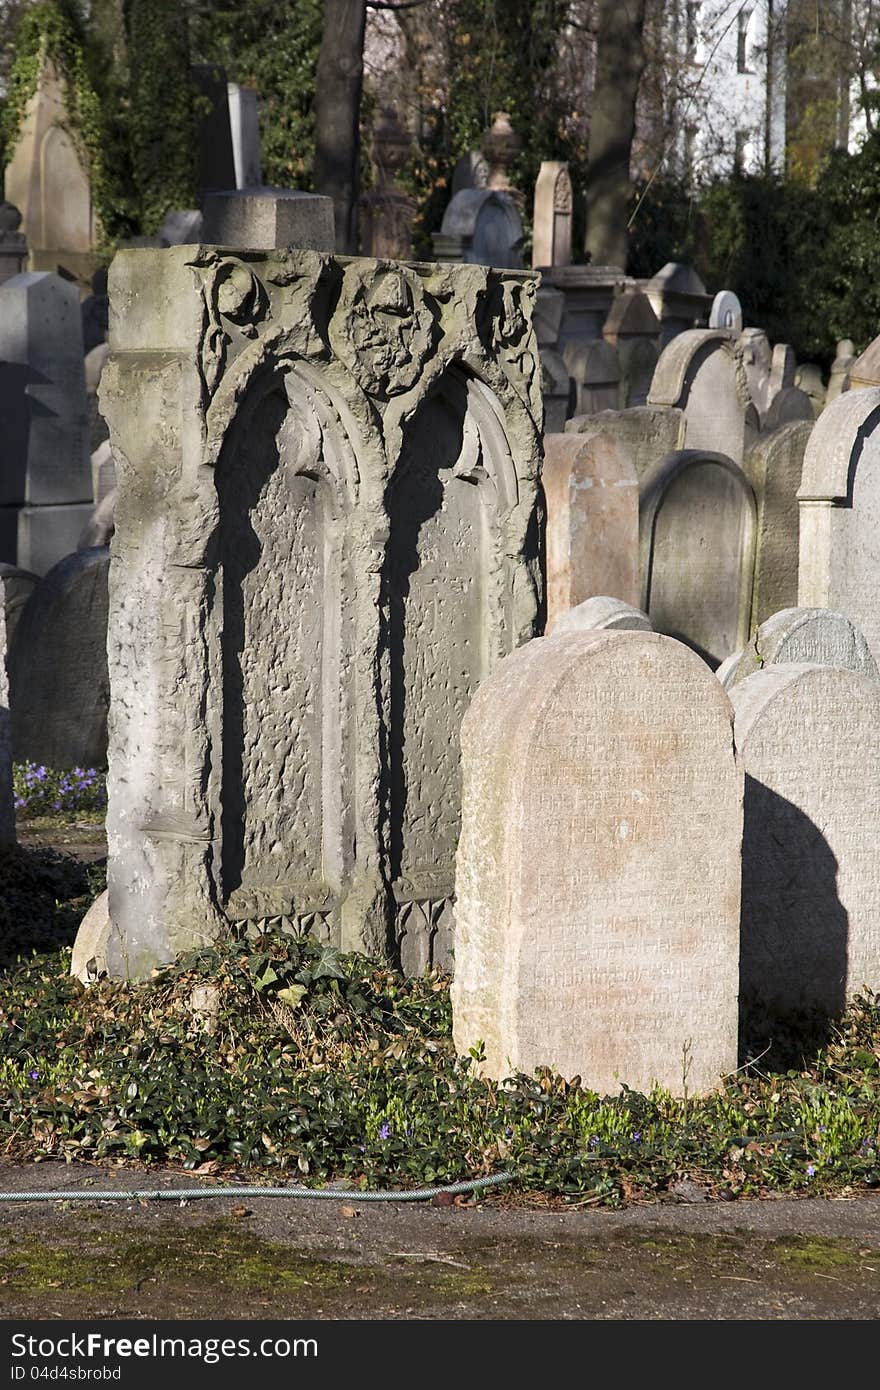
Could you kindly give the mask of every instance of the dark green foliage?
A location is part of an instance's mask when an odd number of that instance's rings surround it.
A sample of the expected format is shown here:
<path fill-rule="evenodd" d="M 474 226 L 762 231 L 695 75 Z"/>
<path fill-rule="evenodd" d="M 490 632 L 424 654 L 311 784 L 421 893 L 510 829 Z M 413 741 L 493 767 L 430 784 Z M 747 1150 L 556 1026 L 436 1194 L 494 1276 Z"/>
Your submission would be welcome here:
<path fill-rule="evenodd" d="M 148 234 L 155 232 L 170 207 L 193 207 L 196 202 L 196 99 L 190 77 L 190 66 L 185 15 L 178 0 L 125 0 L 125 23 L 128 51 L 132 58 L 129 68 L 128 144 L 140 226 Z"/>
<path fill-rule="evenodd" d="M 190 23 L 193 61 L 223 65 L 230 80 L 259 90 L 263 178 L 268 185 L 311 190 L 314 153 L 314 92 L 316 67 L 321 38 L 322 0 L 279 0 L 273 5 L 236 6 L 229 0 L 215 0 L 194 9 Z"/>

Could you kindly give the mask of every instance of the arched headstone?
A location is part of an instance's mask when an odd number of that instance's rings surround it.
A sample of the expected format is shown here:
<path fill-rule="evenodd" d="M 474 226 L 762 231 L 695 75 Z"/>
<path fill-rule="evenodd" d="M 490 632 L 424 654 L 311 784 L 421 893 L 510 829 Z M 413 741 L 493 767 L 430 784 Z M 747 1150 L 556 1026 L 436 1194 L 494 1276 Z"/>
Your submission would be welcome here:
<path fill-rule="evenodd" d="M 454 1040 L 460 1054 L 483 1043 L 486 1073 L 496 1078 L 546 1065 L 600 1092 L 613 1094 L 623 1084 L 645 1092 L 656 1082 L 678 1094 L 711 1091 L 736 1066 L 742 776 L 733 753 L 731 703 L 709 670 L 686 648 L 654 633 L 630 632 L 564 633 L 534 641 L 506 660 L 476 694 L 463 727 L 463 813 L 456 874 L 458 914 L 453 1002 Z"/>
<path fill-rule="evenodd" d="M 657 365 L 648 399 L 648 405 L 679 408 L 684 412 L 686 424 L 685 446 L 689 449 L 704 449 L 725 454 L 739 464 L 758 434 L 759 416 L 752 400 L 742 354 L 728 331 L 696 329 L 681 333 L 664 348 Z"/>
<path fill-rule="evenodd" d="M 775 613 L 796 603 L 798 588 L 799 522 L 797 492 L 800 485 L 804 456 L 813 426 L 812 415 L 810 420 L 788 424 L 761 439 L 745 457 L 744 470 L 755 491 L 757 506 L 757 540 L 751 622 L 754 627 Z"/>
<path fill-rule="evenodd" d="M 790 607 L 776 613 L 759 626 L 753 639 L 743 651 L 736 654 L 736 660 L 723 682 L 727 689 L 768 666 L 784 664 L 825 665 L 853 671 L 872 679 L 880 679 L 877 665 L 861 632 L 842 614 L 825 609 Z"/>

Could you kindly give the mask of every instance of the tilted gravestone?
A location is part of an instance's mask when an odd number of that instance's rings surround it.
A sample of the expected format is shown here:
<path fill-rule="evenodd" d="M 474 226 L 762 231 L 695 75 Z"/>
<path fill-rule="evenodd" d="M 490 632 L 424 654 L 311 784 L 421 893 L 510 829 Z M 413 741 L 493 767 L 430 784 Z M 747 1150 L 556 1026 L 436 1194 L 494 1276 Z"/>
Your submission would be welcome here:
<path fill-rule="evenodd" d="M 648 398 L 648 405 L 681 409 L 685 416 L 685 448 L 724 453 L 739 465 L 757 437 L 759 426 L 758 412 L 752 400 L 742 350 L 730 333 L 723 330 L 694 329 L 679 334 L 662 350 Z"/>
<path fill-rule="evenodd" d="M 864 634 L 875 660 L 880 661 L 880 610 L 875 597 L 880 569 L 880 388 L 851 389 L 828 404 L 814 427 L 805 453 L 799 497 L 800 517 L 798 604 L 803 607 L 829 608 L 845 614 Z"/>
<path fill-rule="evenodd" d="M 812 416 L 809 421 L 791 423 L 762 438 L 746 455 L 743 468 L 754 489 L 757 503 L 757 537 L 751 625 L 756 626 L 775 613 L 796 603 L 798 590 L 799 512 L 797 494 L 800 485 L 804 456 L 813 426 Z"/>
<path fill-rule="evenodd" d="M 453 859 L 459 828 L 459 724 L 473 693 L 501 656 L 534 634 L 543 600 L 538 544 L 539 382 L 537 345 L 530 324 L 535 278 L 476 267 L 409 267 L 302 252 L 260 254 L 182 247 L 118 253 L 111 270 L 111 357 L 100 388 L 119 474 L 111 572 L 109 644 L 112 702 L 108 826 L 111 971 L 140 977 L 181 948 L 234 931 L 312 931 L 348 948 L 398 951 L 409 972 L 448 959 L 452 923 Z"/>
<path fill-rule="evenodd" d="M 104 546 L 71 554 L 54 567 L 33 590 L 19 617 L 9 655 L 10 694 L 13 747 L 17 762 L 27 760 L 53 768 L 100 767 L 106 763 L 109 686 L 107 668 L 107 583 L 109 556 Z"/>
<path fill-rule="evenodd" d="M 25 272 L 0 286 L 0 437 L 3 441 L 4 462 L 0 477 L 0 560 L 42 574 L 74 548 L 91 508 L 91 482 L 89 460 L 89 429 L 79 296 L 74 285 L 54 274 Z"/>
<path fill-rule="evenodd" d="M 761 624 L 746 649 L 736 655 L 736 659 L 724 675 L 723 684 L 728 688 L 767 666 L 783 664 L 827 665 L 853 671 L 873 679 L 880 679 L 877 665 L 861 632 L 842 614 L 825 609 L 791 607 L 778 612 Z M 722 678 L 720 669 L 716 674 Z"/>
<path fill-rule="evenodd" d="M 571 608 L 594 595 L 610 595 L 633 604 L 639 599 L 638 547 L 638 478 L 626 452 L 618 445 L 613 432 L 598 428 L 591 433 L 545 435 L 542 481 L 546 503 L 547 601 L 547 631 L 551 632 L 559 618 Z"/>
<path fill-rule="evenodd" d="M 846 1000 L 859 990 L 880 988 L 880 882 L 876 850 L 880 828 L 880 681 L 852 671 L 811 665 L 773 665 L 732 687 L 737 752 L 746 777 L 743 839 L 741 1001 L 746 1012 L 768 1020 L 805 1011 L 834 1019 L 842 1013 Z"/>
<path fill-rule="evenodd" d="M 678 1094 L 711 1091 L 736 1067 L 742 777 L 734 757 L 730 700 L 704 664 L 682 645 L 650 632 L 568 632 L 533 641 L 507 659 L 479 690 L 464 721 L 462 833 L 456 862 L 457 934 L 452 1000 L 455 1045 L 460 1054 L 484 1044 L 486 1073 L 497 1079 L 546 1064 L 604 1094 L 625 1085 L 645 1092 L 656 1082 Z"/>
<path fill-rule="evenodd" d="M 640 504 L 640 569 L 642 588 L 641 608 L 649 615 L 655 629 L 690 645 L 715 669 L 732 652 L 744 646 L 749 636 L 756 536 L 756 507 L 753 489 L 742 470 L 724 455 L 685 449 L 669 456 L 642 478 Z"/>

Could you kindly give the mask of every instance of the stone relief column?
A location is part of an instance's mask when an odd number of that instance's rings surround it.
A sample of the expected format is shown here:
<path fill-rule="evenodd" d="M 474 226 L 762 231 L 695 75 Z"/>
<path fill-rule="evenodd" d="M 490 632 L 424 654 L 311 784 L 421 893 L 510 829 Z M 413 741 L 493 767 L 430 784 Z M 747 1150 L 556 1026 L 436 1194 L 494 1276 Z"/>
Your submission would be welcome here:
<path fill-rule="evenodd" d="M 452 931 L 453 859 L 459 824 L 458 728 L 473 691 L 499 658 L 533 635 L 544 616 L 538 542 L 539 385 L 532 277 L 478 267 L 407 266 L 307 252 L 238 252 L 184 246 L 119 253 L 111 271 L 111 357 L 100 388 L 120 477 L 110 583 L 109 973 L 140 977 L 184 947 L 234 931 L 311 932 L 349 948 L 398 954 L 411 972 L 448 958 Z"/>

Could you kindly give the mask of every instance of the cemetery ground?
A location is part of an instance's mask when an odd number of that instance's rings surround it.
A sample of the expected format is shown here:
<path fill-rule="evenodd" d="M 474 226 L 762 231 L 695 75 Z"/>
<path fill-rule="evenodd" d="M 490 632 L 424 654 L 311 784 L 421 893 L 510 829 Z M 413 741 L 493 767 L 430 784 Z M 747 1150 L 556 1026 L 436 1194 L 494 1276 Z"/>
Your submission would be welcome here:
<path fill-rule="evenodd" d="M 880 998 L 865 997 L 807 1047 L 790 1037 L 745 1042 L 741 1068 L 711 1097 L 624 1091 L 604 1098 L 545 1069 L 498 1084 L 479 1078 L 475 1060 L 454 1054 L 447 976 L 407 979 L 382 963 L 290 937 L 237 940 L 180 958 L 146 984 L 107 983 L 87 989 L 69 975 L 71 945 L 79 920 L 104 884 L 101 798 L 83 774 L 64 798 L 57 781 L 29 794 L 36 815 L 19 815 L 19 847 L 6 853 L 0 901 L 0 1191 L 173 1188 L 219 1184 L 342 1187 L 339 1199 L 245 1197 L 203 1201 L 4 1204 L 0 1221 L 0 1316 L 27 1317 L 669 1319 L 708 1318 L 817 1319 L 874 1318 L 880 1309 Z M 360 1192 L 436 1186 L 503 1172 L 515 1174 L 508 1184 L 431 1203 L 360 1202 Z"/>

